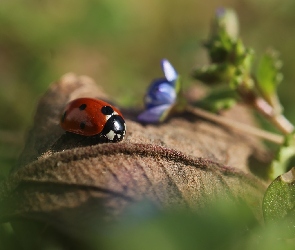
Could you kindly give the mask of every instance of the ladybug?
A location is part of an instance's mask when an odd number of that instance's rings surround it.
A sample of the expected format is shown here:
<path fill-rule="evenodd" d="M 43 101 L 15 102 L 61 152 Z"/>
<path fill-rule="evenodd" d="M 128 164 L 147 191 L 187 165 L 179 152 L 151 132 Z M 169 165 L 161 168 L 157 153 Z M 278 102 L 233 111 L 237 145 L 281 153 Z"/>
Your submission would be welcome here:
<path fill-rule="evenodd" d="M 68 103 L 62 115 L 60 123 L 61 127 L 66 131 L 85 136 L 97 136 L 104 139 L 108 142 L 117 142 L 121 141 L 124 137 L 126 133 L 126 125 L 122 115 L 118 109 L 112 106 L 108 103 L 101 100 L 96 99 L 92 98 L 78 98 Z"/>

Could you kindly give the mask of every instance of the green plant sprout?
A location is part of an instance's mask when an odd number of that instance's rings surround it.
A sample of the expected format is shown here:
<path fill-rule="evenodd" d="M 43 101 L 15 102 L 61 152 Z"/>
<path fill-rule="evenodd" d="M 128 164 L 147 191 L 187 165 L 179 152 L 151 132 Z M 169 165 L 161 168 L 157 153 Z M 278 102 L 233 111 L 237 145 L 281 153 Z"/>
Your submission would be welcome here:
<path fill-rule="evenodd" d="M 285 135 L 285 139 L 271 136 L 275 140 L 268 139 L 279 144 L 282 144 L 280 149 L 278 149 L 277 156 L 271 164 L 269 172 L 269 177 L 273 179 L 287 171 L 289 159 L 294 154 L 288 152 L 295 152 L 295 148 L 294 143 L 285 143 L 291 139 L 294 140 L 294 127 L 283 114 L 283 109 L 277 94 L 277 88 L 284 78 L 281 72 L 282 63 L 279 57 L 279 53 L 273 49 L 268 49 L 260 59 L 255 72 L 253 72 L 254 56 L 255 54 L 253 49 L 247 48 L 238 36 L 238 18 L 234 11 L 230 9 L 218 9 L 212 24 L 209 39 L 203 44 L 207 50 L 210 60 L 210 65 L 203 67 L 194 69 L 192 73 L 192 77 L 209 85 L 226 84 L 237 94 L 227 97 L 215 98 L 212 103 L 217 105 L 210 108 L 216 111 L 221 107 L 222 109 L 233 106 L 237 98 L 261 114 L 283 134 Z M 231 105 L 226 106 L 221 104 L 224 99 L 227 103 L 231 100 Z"/>
<path fill-rule="evenodd" d="M 295 167 L 290 168 L 290 163 L 295 157 L 295 146 L 294 127 L 283 114 L 283 108 L 280 102 L 277 92 L 278 85 L 282 82 L 283 78 L 281 71 L 282 63 L 279 57 L 279 53 L 273 49 L 268 49 L 260 59 L 256 69 L 253 73 L 254 54 L 255 54 L 253 49 L 246 48 L 242 41 L 238 36 L 238 20 L 234 11 L 229 9 L 218 9 L 212 24 L 211 33 L 208 40 L 204 45 L 208 52 L 211 64 L 205 67 L 195 69 L 192 73 L 192 77 L 210 85 L 223 83 L 230 87 L 236 93 L 240 100 L 260 113 L 284 135 L 284 138 L 273 138 L 272 142 L 279 142 L 280 146 L 272 162 L 269 167 L 268 176 L 270 180 L 274 180 L 269 186 L 264 196 L 263 203 L 263 208 L 264 218 L 266 222 L 285 221 L 289 235 L 277 236 L 283 238 L 290 237 L 294 237 L 295 219 L 294 221 L 295 207 Z M 218 107 L 225 108 L 228 106 L 218 104 L 218 101 L 227 100 L 223 97 L 218 100 L 218 95 L 213 103 L 217 103 Z M 233 94 L 230 98 L 234 99 L 233 103 L 237 100 Z M 270 136 L 266 133 L 266 137 Z"/>
<path fill-rule="evenodd" d="M 268 49 L 261 59 L 254 75 L 252 71 L 253 65 L 254 50 L 246 47 L 238 36 L 238 20 L 233 10 L 223 9 L 219 9 L 212 24 L 211 33 L 208 40 L 204 45 L 208 52 L 210 58 L 211 64 L 208 66 L 195 69 L 192 73 L 192 77 L 210 85 L 224 83 L 228 84 L 238 94 L 242 101 L 249 105 L 263 115 L 284 134 L 288 134 L 294 131 L 294 126 L 283 116 L 283 110 L 277 95 L 277 87 L 284 77 L 280 71 L 282 63 L 279 59 L 278 53 L 272 49 Z"/>

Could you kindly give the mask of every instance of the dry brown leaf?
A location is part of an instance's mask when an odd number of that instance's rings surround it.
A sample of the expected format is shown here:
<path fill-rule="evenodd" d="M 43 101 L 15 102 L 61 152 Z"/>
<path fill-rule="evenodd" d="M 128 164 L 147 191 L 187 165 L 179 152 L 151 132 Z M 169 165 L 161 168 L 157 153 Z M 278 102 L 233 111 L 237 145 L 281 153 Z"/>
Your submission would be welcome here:
<path fill-rule="evenodd" d="M 261 148 L 259 141 L 194 116 L 188 113 L 169 119 L 166 123 L 159 125 L 142 125 L 136 122 L 136 113 L 129 110 L 123 110 L 127 125 L 127 136 L 121 143 L 90 145 L 92 141 L 79 136 L 67 134 L 59 127 L 60 115 L 66 103 L 73 99 L 84 96 L 108 99 L 89 77 L 67 74 L 51 86 L 39 102 L 33 126 L 30 132 L 18 166 L 7 180 L 0 185 L 0 220 L 5 221 L 18 217 L 34 218 L 49 222 L 57 226 L 66 227 L 71 224 L 86 223 L 92 219 L 91 215 L 99 210 L 102 218 L 113 218 L 121 213 L 132 203 L 146 199 L 152 201 L 160 208 L 171 207 L 175 208 L 182 207 L 196 210 L 217 199 L 244 201 L 253 211 L 257 218 L 261 218 L 261 204 L 265 185 L 249 171 L 248 159 Z M 251 124 L 252 118 L 243 107 L 236 107 L 229 115 Z"/>

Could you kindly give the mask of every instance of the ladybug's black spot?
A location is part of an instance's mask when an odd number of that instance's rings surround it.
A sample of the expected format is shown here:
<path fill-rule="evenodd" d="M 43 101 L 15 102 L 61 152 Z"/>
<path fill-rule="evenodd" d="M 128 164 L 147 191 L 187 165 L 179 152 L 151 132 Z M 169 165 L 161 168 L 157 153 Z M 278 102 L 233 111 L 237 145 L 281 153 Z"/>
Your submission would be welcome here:
<path fill-rule="evenodd" d="M 83 104 L 79 106 L 80 111 L 81 110 L 85 110 L 87 106 L 86 104 Z"/>
<path fill-rule="evenodd" d="M 62 116 L 61 121 L 62 122 L 64 122 L 65 119 L 67 114 L 66 115 L 66 110 Z"/>
<path fill-rule="evenodd" d="M 114 111 L 112 107 L 110 106 L 105 106 L 101 108 L 101 112 L 105 115 L 111 115 Z"/>
<path fill-rule="evenodd" d="M 84 129 L 86 125 L 84 124 L 86 123 L 82 122 L 80 124 L 80 128 L 83 129 Z"/>

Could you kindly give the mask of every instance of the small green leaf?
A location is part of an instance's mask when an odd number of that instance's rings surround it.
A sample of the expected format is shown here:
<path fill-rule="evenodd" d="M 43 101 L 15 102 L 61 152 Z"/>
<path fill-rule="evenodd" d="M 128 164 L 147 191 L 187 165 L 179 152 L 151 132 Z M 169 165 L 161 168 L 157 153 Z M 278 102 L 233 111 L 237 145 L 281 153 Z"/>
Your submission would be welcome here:
<path fill-rule="evenodd" d="M 197 106 L 210 111 L 214 112 L 218 112 L 218 111 L 232 108 L 236 103 L 236 95 L 234 90 L 226 86 L 226 87 L 215 89 L 210 92 L 206 97 L 194 104 Z"/>
<path fill-rule="evenodd" d="M 287 135 L 286 134 L 284 143 L 281 146 L 277 152 L 275 157 L 272 162 L 270 168 L 270 173 L 269 175 L 272 180 L 279 176 L 280 175 L 285 173 L 288 169 L 290 160 L 295 156 L 295 144 L 294 133 Z"/>
<path fill-rule="evenodd" d="M 267 223 L 278 222 L 285 222 L 285 228 L 281 228 L 282 232 L 284 232 L 284 235 L 277 235 L 277 237 L 285 237 L 287 238 L 295 236 L 295 168 L 292 168 L 290 171 L 278 177 L 271 183 L 266 192 L 263 201 L 263 208 L 264 218 Z"/>
<path fill-rule="evenodd" d="M 240 67 L 236 67 L 235 73 L 229 83 L 229 85 L 232 89 L 236 89 L 240 88 L 244 90 L 249 90 L 253 89 L 254 84 L 253 80 L 249 74 L 249 72 L 242 66 L 238 66 Z"/>
<path fill-rule="evenodd" d="M 212 112 L 218 112 L 222 110 L 230 109 L 231 108 L 236 104 L 236 100 L 233 98 L 225 98 L 223 99 L 216 100 L 214 101 L 210 101 L 204 100 L 200 102 L 197 104 L 198 106 L 199 107 Z"/>
<path fill-rule="evenodd" d="M 193 71 L 192 76 L 196 79 L 204 82 L 208 84 L 228 83 L 232 78 L 234 75 L 235 71 L 235 67 L 227 63 L 221 63 L 219 64 L 211 64 L 211 65 L 196 69 Z"/>
<path fill-rule="evenodd" d="M 163 112 L 159 120 L 160 123 L 165 121 L 170 115 L 174 113 L 182 112 L 184 111 L 187 104 L 187 100 L 184 97 L 182 91 L 182 79 L 180 75 L 179 74 L 177 78 L 175 81 L 175 90 L 177 97 L 177 98 L 174 104 L 172 105 L 167 109 Z"/>
<path fill-rule="evenodd" d="M 283 77 L 281 72 L 280 72 L 282 65 L 282 63 L 279 58 L 279 53 L 273 49 L 269 49 L 265 53 L 260 60 L 257 70 L 257 74 L 258 86 L 263 93 L 268 94 L 272 94 L 277 91 L 276 90 L 278 84 L 282 81 Z"/>
<path fill-rule="evenodd" d="M 229 62 L 231 59 L 231 53 L 238 37 L 238 20 L 234 11 L 227 9 L 218 9 L 212 23 L 210 35 L 208 41 L 204 45 L 208 50 L 211 62 L 212 63 L 218 63 Z"/>
<path fill-rule="evenodd" d="M 183 112 L 185 110 L 188 103 L 187 99 L 184 96 L 182 90 L 182 78 L 179 74 L 176 80 L 175 87 L 175 91 L 177 95 L 177 97 L 175 105 L 173 105 L 172 110 L 173 108 L 172 112 Z"/>
<path fill-rule="evenodd" d="M 178 75 L 177 79 L 175 81 L 175 91 L 177 95 L 179 95 L 181 91 L 182 87 L 182 80 L 180 75 Z"/>
<path fill-rule="evenodd" d="M 236 47 L 236 54 L 237 60 L 236 65 L 243 68 L 245 72 L 246 72 L 249 74 L 251 73 L 253 61 L 254 56 L 254 52 L 253 49 L 249 48 L 245 48 L 241 41 L 239 42 Z"/>
<path fill-rule="evenodd" d="M 261 94 L 266 99 L 269 104 L 277 109 L 280 109 L 280 106 L 277 95 L 277 87 L 281 82 L 283 78 L 283 74 L 281 72 L 282 63 L 279 57 L 279 53 L 273 49 L 269 49 L 265 53 L 260 60 L 257 70 L 256 74 L 257 78 L 257 87 Z"/>
<path fill-rule="evenodd" d="M 233 49 L 233 47 L 235 43 L 230 37 L 228 33 L 227 33 L 225 29 L 221 28 L 218 33 L 211 37 L 205 45 L 205 46 L 208 50 L 211 62 L 212 63 L 220 63 L 224 62 L 229 61 L 230 57 L 230 53 Z"/>
<path fill-rule="evenodd" d="M 218 33 L 221 29 L 225 30 L 231 39 L 231 40 L 235 41 L 238 37 L 239 29 L 239 22 L 235 11 L 231 9 L 225 8 L 220 8 L 216 10 L 216 12 L 215 17 L 212 24 L 212 33 Z"/>

